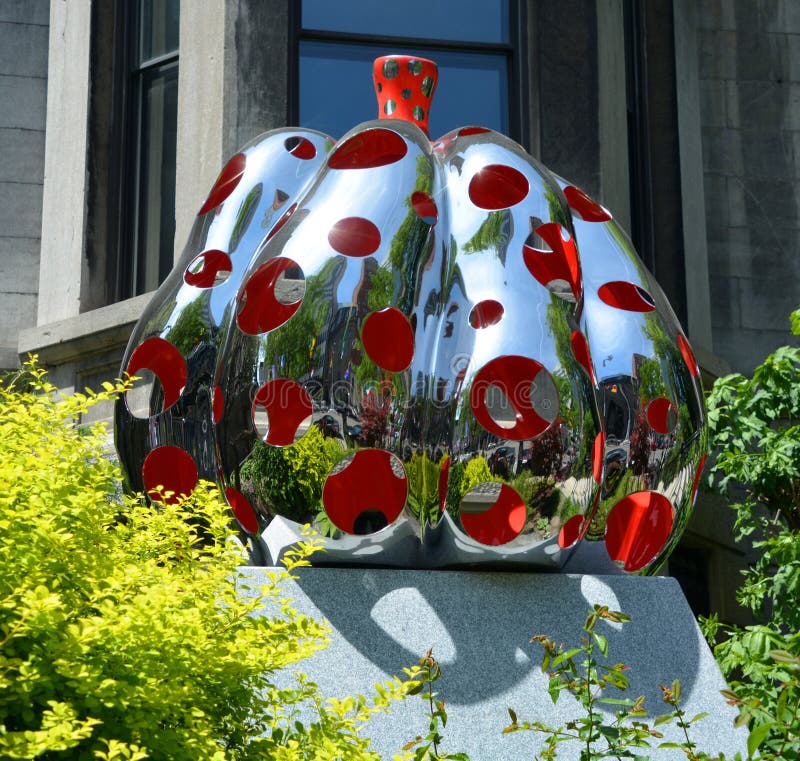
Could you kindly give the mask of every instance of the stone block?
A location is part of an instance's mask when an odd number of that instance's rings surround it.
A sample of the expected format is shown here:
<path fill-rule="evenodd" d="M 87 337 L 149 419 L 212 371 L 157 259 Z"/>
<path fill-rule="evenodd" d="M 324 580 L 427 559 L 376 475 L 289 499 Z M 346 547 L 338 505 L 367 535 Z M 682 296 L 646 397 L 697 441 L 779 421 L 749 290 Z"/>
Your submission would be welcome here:
<path fill-rule="evenodd" d="M 744 749 L 747 731 L 731 727 L 736 714 L 719 693 L 725 684 L 675 579 L 553 574 L 312 568 L 301 570 L 297 581 L 288 586 L 297 610 L 329 620 L 333 631 L 329 647 L 300 666 L 327 696 L 370 693 L 373 685 L 416 663 L 430 647 L 442 666 L 442 678 L 434 687 L 446 704 L 449 718 L 440 752 L 466 752 L 475 761 L 501 761 L 533 757 L 542 746 L 541 737 L 530 733 L 500 734 L 509 721 L 507 709 L 513 707 L 521 720 L 538 720 L 558 727 L 581 711 L 576 701 L 564 694 L 554 706 L 546 690 L 547 675 L 541 673 L 541 648 L 529 638 L 541 633 L 568 645 L 578 644 L 587 611 L 597 602 L 630 614 L 634 622 L 624 625 L 601 623 L 598 630 L 609 640 L 609 660 L 629 665 L 630 696 L 643 695 L 651 717 L 665 712 L 659 685 L 680 678 L 688 715 L 706 711 L 711 715 L 694 726 L 699 749 L 730 754 Z M 390 715 L 372 718 L 366 730 L 380 756 L 387 759 L 415 736 L 427 734 L 426 702 L 414 697 L 394 706 Z M 681 750 L 652 750 L 658 761 L 685 759 Z M 251 584 L 263 583 L 268 568 L 251 568 L 244 571 Z M 579 747 L 559 746 L 559 758 L 578 759 Z M 666 727 L 664 741 L 680 741 L 677 727 Z"/>
<path fill-rule="evenodd" d="M 777 0 L 778 12 L 770 16 L 766 27 L 775 31 L 779 31 L 791 34 L 800 34 L 800 5 L 794 0 Z"/>
<path fill-rule="evenodd" d="M 0 22 L 0 72 L 6 75 L 46 78 L 47 74 L 47 60 L 49 36 L 49 27 L 40 25 Z"/>
<path fill-rule="evenodd" d="M 712 275 L 749 277 L 758 277 L 768 273 L 778 273 L 788 281 L 794 278 L 800 278 L 800 261 L 795 253 L 800 245 L 800 231 L 792 228 L 752 227 L 729 227 L 709 243 L 709 270 Z"/>
<path fill-rule="evenodd" d="M 704 172 L 708 172 L 727 175 L 742 175 L 744 166 L 742 154 L 740 130 L 734 129 L 702 126 L 702 139 Z"/>
<path fill-rule="evenodd" d="M 706 127 L 723 127 L 728 126 L 727 107 L 726 86 L 724 82 L 719 80 L 700 80 L 699 85 L 700 108 L 701 126 Z"/>
<path fill-rule="evenodd" d="M 712 323 L 712 330 L 719 327 L 732 328 L 738 327 L 741 323 L 741 312 L 740 301 L 739 278 L 722 276 L 709 273 Z"/>
<path fill-rule="evenodd" d="M 735 13 L 735 0 L 706 0 L 698 4 L 698 28 L 702 30 L 713 30 L 717 31 L 728 30 L 735 30 L 736 26 Z"/>
<path fill-rule="evenodd" d="M 728 361 L 734 371 L 750 375 L 756 365 L 762 363 L 766 356 L 782 345 L 800 345 L 800 337 L 793 336 L 789 333 L 788 310 L 784 319 L 785 328 L 783 331 L 775 330 L 749 330 L 741 328 L 734 330 L 729 330 L 722 328 L 714 331 L 714 351 Z"/>
<path fill-rule="evenodd" d="M 789 81 L 795 83 L 800 81 L 800 35 L 796 34 L 786 35 L 787 44 L 788 72 Z"/>
<path fill-rule="evenodd" d="M 38 290 L 39 257 L 39 249 L 40 243 L 38 238 L 23 238 L 0 237 L 0 290 L 34 293 Z"/>
<path fill-rule="evenodd" d="M 744 129 L 739 131 L 737 147 L 740 152 L 743 175 L 749 178 L 774 179 L 789 180 L 794 178 L 797 170 L 795 164 L 795 150 L 793 132 L 780 129 L 765 128 L 767 129 Z"/>
<path fill-rule="evenodd" d="M 47 80 L 39 78 L 7 76 L 0 75 L 0 103 L 4 104 L 0 112 L 0 128 L 15 128 L 37 130 L 43 130 L 45 125 L 46 99 Z"/>
<path fill-rule="evenodd" d="M 0 314 L 4 315 L 0 323 L 0 346 L 16 348 L 20 330 L 35 324 L 37 300 L 37 293 L 0 292 Z"/>
<path fill-rule="evenodd" d="M 43 131 L 16 129 L 0 129 L 0 156 L 4 157 L 0 165 L 0 182 L 14 182 L 36 184 L 42 184 L 44 175 L 44 154 L 45 136 Z"/>
<path fill-rule="evenodd" d="M 14 183 L 0 183 L 0 230 L 4 235 L 16 237 L 35 238 L 40 236 L 42 220 L 42 186 Z"/>
<path fill-rule="evenodd" d="M 699 76 L 700 80 L 735 80 L 737 75 L 735 54 L 736 46 L 736 33 L 729 31 L 720 31 L 700 30 L 698 34 Z"/>
<path fill-rule="evenodd" d="M 731 227 L 743 226 L 747 224 L 748 210 L 745 196 L 746 196 L 744 180 L 740 177 L 729 177 L 727 180 L 727 195 L 729 211 L 729 215 L 728 220 Z"/>
<path fill-rule="evenodd" d="M 705 173 L 703 178 L 704 184 L 704 196 L 706 215 L 706 227 L 709 241 L 722 230 L 726 229 L 730 223 L 729 218 L 728 193 L 728 178 L 719 174 Z"/>
<path fill-rule="evenodd" d="M 743 178 L 743 188 L 746 217 L 742 224 L 755 225 L 767 225 L 778 228 L 793 228 L 798 226 L 798 201 L 796 184 L 791 180 L 779 180 Z"/>
<path fill-rule="evenodd" d="M 800 306 L 800 282 L 795 278 L 784 276 L 774 268 L 770 273 L 771 277 L 753 277 L 741 280 L 742 327 L 753 330 L 764 331 L 784 331 L 784 338 L 788 339 L 790 312 Z"/>
<path fill-rule="evenodd" d="M 48 26 L 49 22 L 50 3 L 49 0 L 4 0 L 0 5 L 0 21 L 5 22 L 12 22 L 20 24 L 36 24 Z"/>
<path fill-rule="evenodd" d="M 728 88 L 728 115 L 738 115 L 738 123 L 742 128 L 763 129 L 800 129 L 800 84 L 785 82 L 739 81 Z"/>
<path fill-rule="evenodd" d="M 751 275 L 755 277 L 776 277 L 789 283 L 800 279 L 800 258 L 796 255 L 800 247 L 800 231 L 796 228 L 788 228 L 761 226 L 749 228 L 730 228 L 729 233 L 730 256 L 735 270 L 742 275 Z"/>
<path fill-rule="evenodd" d="M 726 112 L 727 116 L 728 126 L 733 127 L 741 127 L 740 102 L 739 89 L 735 81 L 725 81 Z"/>
<path fill-rule="evenodd" d="M 759 25 L 740 25 L 734 40 L 734 49 L 736 78 L 741 81 L 748 80 L 779 82 L 788 79 L 789 52 L 787 35 L 780 33 L 765 33 Z"/>

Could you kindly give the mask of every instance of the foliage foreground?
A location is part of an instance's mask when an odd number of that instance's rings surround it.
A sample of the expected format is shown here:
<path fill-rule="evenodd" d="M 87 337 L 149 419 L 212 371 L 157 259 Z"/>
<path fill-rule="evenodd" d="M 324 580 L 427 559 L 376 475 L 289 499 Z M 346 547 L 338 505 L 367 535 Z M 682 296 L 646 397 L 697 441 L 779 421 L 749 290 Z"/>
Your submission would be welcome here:
<path fill-rule="evenodd" d="M 124 391 L 122 386 L 107 385 L 105 392 L 58 398 L 41 371 L 31 364 L 0 388 L 0 466 L 3 486 L 0 509 L 0 759 L 142 759 L 378 759 L 359 732 L 368 717 L 406 694 L 412 682 L 390 681 L 369 701 L 362 697 L 324 700 L 305 677 L 279 673 L 326 645 L 326 626 L 294 611 L 280 590 L 287 573 L 274 573 L 265 588 L 247 589 L 237 574 L 243 554 L 230 529 L 230 512 L 209 483 L 178 505 L 149 505 L 141 498 L 121 496 L 117 487 L 121 477 L 115 464 L 104 457 L 105 428 L 81 429 L 74 424 L 90 406 Z M 301 566 L 313 547 L 305 547 L 292 560 Z M 252 615 L 266 606 L 274 615 Z"/>
<path fill-rule="evenodd" d="M 721 668 L 732 687 L 726 697 L 741 710 L 740 722 L 749 724 L 752 749 L 758 748 L 763 758 L 800 759 L 800 347 L 783 346 L 756 367 L 751 378 L 736 373 L 717 380 L 708 400 L 710 443 L 717 456 L 710 476 L 717 489 L 732 499 L 738 542 L 750 541 L 759 555 L 757 562 L 744 572 L 744 580 L 737 592 L 738 602 L 750 611 L 757 623 L 744 628 L 721 626 L 715 616 L 703 622 Z M 800 309 L 792 314 L 792 333 L 800 336 Z"/>

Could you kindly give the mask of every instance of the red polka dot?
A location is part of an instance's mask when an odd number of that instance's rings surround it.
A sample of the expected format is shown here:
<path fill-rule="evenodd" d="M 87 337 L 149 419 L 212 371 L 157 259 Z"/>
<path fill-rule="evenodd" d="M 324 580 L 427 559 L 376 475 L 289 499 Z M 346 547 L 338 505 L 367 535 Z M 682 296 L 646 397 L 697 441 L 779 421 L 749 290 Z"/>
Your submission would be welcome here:
<path fill-rule="evenodd" d="M 286 139 L 284 145 L 287 151 L 293 156 L 302 160 L 308 160 L 313 159 L 316 155 L 316 149 L 311 141 L 305 138 L 298 136 L 294 136 Z"/>
<path fill-rule="evenodd" d="M 224 409 L 224 395 L 222 390 L 219 386 L 215 386 L 213 391 L 212 400 L 212 411 L 213 421 L 215 424 L 219 422 L 222 417 Z"/>
<path fill-rule="evenodd" d="M 495 300 L 490 299 L 481 301 L 474 306 L 470 312 L 468 320 L 471 326 L 476 329 L 483 329 L 499 323 L 504 314 L 504 309 L 501 303 Z"/>
<path fill-rule="evenodd" d="M 161 446 L 151 451 L 145 458 L 142 469 L 142 477 L 146 492 L 152 499 L 169 504 L 174 504 L 180 501 L 182 495 L 187 496 L 191 494 L 198 481 L 198 473 L 196 463 L 188 452 L 176 446 Z M 170 492 L 170 496 L 162 497 L 159 492 Z"/>
<path fill-rule="evenodd" d="M 604 208 L 591 199 L 588 195 L 578 188 L 574 186 L 568 186 L 564 188 L 564 194 L 571 209 L 579 215 L 582 220 L 589 222 L 603 222 L 612 219 L 611 214 Z"/>
<path fill-rule="evenodd" d="M 673 509 L 666 497 L 655 492 L 645 491 L 631 494 L 619 501 L 611 510 L 608 516 L 605 534 L 605 542 L 608 553 L 611 559 L 622 564 L 627 572 L 638 571 L 652 562 L 663 548 L 669 538 L 673 524 Z"/>
<path fill-rule="evenodd" d="M 224 492 L 226 499 L 242 529 L 249 534 L 253 535 L 258 533 L 259 527 L 258 518 L 249 501 L 241 492 L 231 487 L 227 487 Z"/>
<path fill-rule="evenodd" d="M 129 376 L 135 376 L 141 369 L 148 369 L 156 375 L 162 387 L 164 394 L 164 409 L 168 408 L 179 399 L 187 380 L 187 369 L 185 360 L 176 347 L 166 340 L 159 337 L 152 337 L 147 339 L 134 350 L 126 367 L 126 371 Z"/>
<path fill-rule="evenodd" d="M 490 130 L 486 128 L 474 126 L 459 129 L 457 133 L 458 137 L 462 137 L 486 133 L 490 132 Z"/>
<path fill-rule="evenodd" d="M 407 154 L 407 146 L 402 137 L 394 131 L 382 128 L 376 128 L 363 131 L 348 139 L 336 148 L 329 158 L 328 165 L 330 169 L 356 169 L 373 168 L 391 164 L 400 160 Z"/>
<path fill-rule="evenodd" d="M 610 306 L 627 311 L 638 312 L 650 312 L 655 310 L 655 304 L 651 295 L 639 285 L 625 281 L 612 281 L 604 284 L 598 290 L 598 296 L 602 301 Z"/>
<path fill-rule="evenodd" d="M 507 165 L 494 164 L 486 166 L 475 174 L 471 179 L 468 190 L 470 199 L 477 207 L 488 210 L 506 209 L 522 201 L 527 195 L 529 191 L 529 184 L 527 178 L 519 171 Z"/>
<path fill-rule="evenodd" d="M 688 368 L 693 377 L 700 379 L 700 369 L 694 354 L 688 341 L 682 334 L 678 334 L 677 339 L 681 353 Z"/>
<path fill-rule="evenodd" d="M 605 458 L 605 434 L 602 430 L 596 437 L 593 445 L 592 454 L 592 471 L 594 480 L 599 484 L 602 483 Z"/>
<path fill-rule="evenodd" d="M 545 431 L 558 414 L 559 403 L 556 387 L 548 372 L 537 361 L 521 356 L 509 355 L 496 358 L 485 365 L 476 373 L 470 393 L 471 406 L 477 420 L 487 431 L 504 439 L 523 440 L 537 436 Z M 496 410 L 497 402 L 487 403 L 488 394 L 498 395 L 505 408 L 503 412 L 509 415 L 507 424 L 501 424 Z M 535 408 L 532 396 L 535 383 L 548 391 L 548 396 L 538 404 L 539 410 Z"/>
<path fill-rule="evenodd" d="M 468 491 L 461 504 L 460 515 L 463 528 L 470 537 L 485 545 L 496 546 L 508 543 L 520 534 L 524 526 L 527 510 L 524 501 L 514 489 L 505 484 L 500 484 L 499 493 L 488 508 L 481 509 L 485 504 L 479 495 L 481 489 L 488 485 L 482 484 Z"/>
<path fill-rule="evenodd" d="M 558 537 L 558 544 L 562 549 L 566 549 L 575 545 L 580 538 L 584 527 L 584 518 L 580 515 L 573 515 L 561 528 Z"/>
<path fill-rule="evenodd" d="M 272 227 L 267 235 L 265 240 L 268 241 L 280 230 L 293 215 L 297 208 L 297 204 L 295 203 L 290 206 Z"/>
<path fill-rule="evenodd" d="M 343 255 L 354 257 L 365 257 L 375 252 L 380 245 L 381 239 L 380 232 L 375 224 L 365 218 L 357 217 L 351 217 L 338 220 L 328 234 L 328 241 L 332 248 Z"/>
<path fill-rule="evenodd" d="M 412 207 L 419 217 L 429 224 L 434 226 L 438 219 L 438 210 L 434 201 L 427 193 L 421 191 L 417 191 L 412 194 L 411 199 Z"/>
<path fill-rule="evenodd" d="M 237 315 L 237 323 L 242 331 L 250 335 L 254 335 L 275 329 L 290 319 L 302 304 L 302 288 L 300 298 L 290 303 L 284 303 L 285 299 L 296 298 L 297 293 L 287 284 L 288 277 L 281 278 L 290 268 L 300 268 L 292 259 L 279 257 L 268 261 L 257 269 L 247 281 L 239 298 L 239 311 Z"/>
<path fill-rule="evenodd" d="M 231 194 L 235 189 L 239 183 L 245 170 L 246 158 L 243 153 L 238 153 L 230 159 L 220 174 L 206 200 L 199 211 L 198 216 L 206 213 L 222 204 Z"/>
<path fill-rule="evenodd" d="M 698 465 L 693 484 L 692 488 L 691 497 L 691 502 L 693 506 L 694 504 L 704 467 L 707 455 L 703 454 Z"/>
<path fill-rule="evenodd" d="M 451 460 L 449 455 L 446 455 L 440 467 L 439 473 L 438 486 L 440 508 L 440 512 L 444 512 L 446 508 L 447 493 Z"/>
<path fill-rule="evenodd" d="M 579 258 L 574 240 L 564 228 L 555 223 L 547 223 L 536 228 L 536 233 L 551 247 L 550 252 L 523 244 L 523 258 L 527 268 L 540 284 L 552 289 L 554 283 L 561 281 L 568 284 L 575 300 L 579 300 L 582 292 Z"/>
<path fill-rule="evenodd" d="M 322 499 L 325 510 L 331 521 L 341 530 L 350 534 L 357 533 L 359 516 L 370 512 L 380 514 L 387 525 L 395 521 L 405 505 L 407 494 L 407 481 L 404 475 L 400 476 L 394 471 L 403 471 L 399 460 L 386 451 L 374 449 L 365 449 L 357 452 L 350 458 L 344 461 L 344 467 L 328 476 L 324 486 Z"/>
<path fill-rule="evenodd" d="M 408 320 L 400 310 L 392 307 L 369 314 L 364 321 L 361 334 L 363 346 L 370 359 L 383 369 L 392 372 L 400 372 L 408 367 L 413 359 L 414 349 L 414 339 L 413 332 Z"/>
<path fill-rule="evenodd" d="M 255 428 L 266 443 L 277 446 L 286 446 L 295 442 L 302 423 L 312 415 L 312 401 L 305 388 L 298 383 L 289 379 L 279 378 L 260 386 L 252 404 L 251 412 Z M 267 419 L 262 425 L 260 418 L 261 410 L 265 411 Z"/>
<path fill-rule="evenodd" d="M 230 274 L 232 267 L 232 263 L 228 254 L 220 250 L 210 249 L 199 254 L 190 262 L 184 273 L 184 282 L 191 286 L 202 288 L 210 288 L 225 282 Z"/>
<path fill-rule="evenodd" d="M 571 342 L 573 353 L 579 363 L 587 373 L 593 385 L 597 384 L 592 364 L 588 343 L 586 338 L 582 332 L 576 330 L 572 333 Z"/>
<path fill-rule="evenodd" d="M 649 424 L 657 433 L 664 434 L 670 433 L 674 428 L 677 422 L 677 411 L 674 404 L 667 398 L 661 397 L 653 400 L 648 404 L 646 411 L 646 416 Z"/>

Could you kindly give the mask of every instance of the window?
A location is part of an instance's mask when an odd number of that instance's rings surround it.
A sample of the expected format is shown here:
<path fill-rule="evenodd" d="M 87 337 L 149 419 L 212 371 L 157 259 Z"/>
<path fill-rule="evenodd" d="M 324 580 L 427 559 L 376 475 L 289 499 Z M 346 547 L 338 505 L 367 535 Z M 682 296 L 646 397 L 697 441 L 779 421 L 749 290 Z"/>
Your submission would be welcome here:
<path fill-rule="evenodd" d="M 118 33 L 121 44 L 119 85 L 122 96 L 119 102 L 121 160 L 119 218 L 115 295 L 121 299 L 154 290 L 172 269 L 175 225 L 175 182 L 178 73 L 179 0 L 139 0 L 119 3 Z"/>
<path fill-rule="evenodd" d="M 360 122 L 377 118 L 377 107 L 371 79 L 371 65 L 374 58 L 392 53 L 416 55 L 434 60 L 439 66 L 439 82 L 430 113 L 430 134 L 433 139 L 457 127 L 469 125 L 485 126 L 509 134 L 520 142 L 525 132 L 522 122 L 525 113 L 520 50 L 522 30 L 521 5 L 512 0 L 488 3 L 483 0 L 466 0 L 431 3 L 427 0 L 407 0 L 401 4 L 376 3 L 370 0 L 341 0 L 333 4 L 324 0 L 303 0 L 295 25 L 298 48 L 297 90 L 299 94 L 293 110 L 296 123 L 338 137 Z"/>

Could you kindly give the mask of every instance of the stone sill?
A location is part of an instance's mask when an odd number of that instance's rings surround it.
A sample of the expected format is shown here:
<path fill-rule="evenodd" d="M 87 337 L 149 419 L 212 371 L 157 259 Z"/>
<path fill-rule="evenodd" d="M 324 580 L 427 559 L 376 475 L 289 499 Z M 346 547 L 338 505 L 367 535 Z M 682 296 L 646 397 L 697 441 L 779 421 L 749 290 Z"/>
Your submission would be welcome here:
<path fill-rule="evenodd" d="M 154 294 L 147 293 L 136 297 L 56 322 L 22 330 L 19 335 L 18 352 L 23 361 L 29 353 L 38 355 L 41 363 L 45 365 L 61 365 L 118 347 L 124 348 L 136 323 Z"/>

